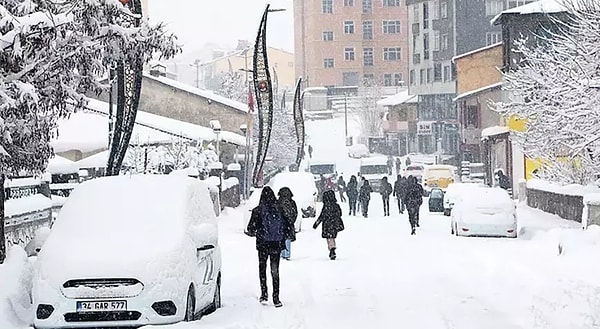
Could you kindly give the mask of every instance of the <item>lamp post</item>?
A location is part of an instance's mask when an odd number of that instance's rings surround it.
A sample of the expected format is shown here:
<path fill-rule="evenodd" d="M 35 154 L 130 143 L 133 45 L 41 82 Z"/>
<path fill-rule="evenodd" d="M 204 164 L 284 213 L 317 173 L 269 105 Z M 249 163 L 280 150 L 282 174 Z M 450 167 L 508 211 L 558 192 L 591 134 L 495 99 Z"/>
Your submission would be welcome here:
<path fill-rule="evenodd" d="M 220 121 L 218 120 L 211 120 L 210 123 L 210 125 L 214 132 L 216 136 L 216 151 L 218 159 L 219 163 L 220 161 L 220 141 L 219 136 L 221 132 L 221 128 Z"/>

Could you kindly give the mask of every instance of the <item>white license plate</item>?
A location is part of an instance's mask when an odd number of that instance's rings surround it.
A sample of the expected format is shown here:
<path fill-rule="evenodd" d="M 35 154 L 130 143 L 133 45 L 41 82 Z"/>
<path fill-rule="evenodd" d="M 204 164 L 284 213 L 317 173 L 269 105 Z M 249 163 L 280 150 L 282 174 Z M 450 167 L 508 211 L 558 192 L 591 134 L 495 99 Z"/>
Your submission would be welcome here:
<path fill-rule="evenodd" d="M 123 300 L 117 300 L 113 301 L 77 301 L 77 312 L 85 312 L 120 311 L 127 310 L 127 302 Z"/>

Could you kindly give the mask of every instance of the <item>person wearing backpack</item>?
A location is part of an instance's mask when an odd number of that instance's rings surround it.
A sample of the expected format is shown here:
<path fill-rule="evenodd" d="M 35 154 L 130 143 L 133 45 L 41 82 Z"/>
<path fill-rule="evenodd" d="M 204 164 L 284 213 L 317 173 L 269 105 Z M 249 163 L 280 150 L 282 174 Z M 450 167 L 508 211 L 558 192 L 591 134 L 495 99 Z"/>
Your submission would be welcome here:
<path fill-rule="evenodd" d="M 322 238 L 326 238 L 329 251 L 329 258 L 334 261 L 337 257 L 336 252 L 336 239 L 339 232 L 344 230 L 344 224 L 342 220 L 342 211 L 336 199 L 334 191 L 329 190 L 324 193 L 323 198 L 323 207 L 321 213 L 312 228 L 317 229 L 322 223 Z"/>
<path fill-rule="evenodd" d="M 280 254 L 285 248 L 285 239 L 289 234 L 288 230 L 290 226 L 285 217 L 276 197 L 271 187 L 265 186 L 262 191 L 259 205 L 252 210 L 251 217 L 246 230 L 246 234 L 256 238 L 256 248 L 258 252 L 259 264 L 259 274 L 261 293 L 259 301 L 262 303 L 268 302 L 268 294 L 266 270 L 268 259 L 270 264 L 273 286 L 273 302 L 276 307 L 283 306 L 280 300 L 279 295 L 280 282 L 279 273 Z"/>
<path fill-rule="evenodd" d="M 293 199 L 293 194 L 289 187 L 284 187 L 279 190 L 278 194 L 279 198 L 278 201 L 281 208 L 287 224 L 289 225 L 287 229 L 287 233 L 285 243 L 285 249 L 281 253 L 281 257 L 287 260 L 290 260 L 291 254 L 291 242 L 296 241 L 295 227 L 295 223 L 297 219 L 298 213 L 297 203 Z"/>

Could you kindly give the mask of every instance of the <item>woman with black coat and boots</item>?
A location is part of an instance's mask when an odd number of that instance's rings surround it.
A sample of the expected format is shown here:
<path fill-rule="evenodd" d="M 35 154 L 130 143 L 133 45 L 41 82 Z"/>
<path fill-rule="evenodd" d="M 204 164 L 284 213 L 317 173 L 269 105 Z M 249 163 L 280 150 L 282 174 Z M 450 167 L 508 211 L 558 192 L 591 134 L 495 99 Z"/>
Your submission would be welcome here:
<path fill-rule="evenodd" d="M 418 182 L 416 178 L 412 176 L 408 176 L 408 181 L 407 192 L 404 201 L 408 211 L 411 228 L 411 235 L 416 235 L 416 227 L 418 227 L 418 219 L 420 206 L 422 205 L 424 192 L 422 186 Z"/>
<path fill-rule="evenodd" d="M 346 192 L 348 197 L 349 209 L 349 215 L 351 215 L 355 216 L 356 214 L 357 200 L 358 196 L 358 192 L 357 181 L 356 176 L 352 175 L 349 182 L 348 183 L 346 188 Z"/>
<path fill-rule="evenodd" d="M 339 232 L 344 230 L 344 225 L 342 219 L 342 211 L 336 200 L 334 192 L 330 190 L 325 192 L 323 196 L 323 207 L 321 213 L 313 226 L 314 230 L 322 223 L 322 237 L 326 239 L 329 251 L 329 257 L 332 261 L 336 259 L 336 242 L 335 240 Z"/>
<path fill-rule="evenodd" d="M 390 216 L 389 207 L 390 209 L 389 203 L 390 195 L 391 195 L 393 191 L 392 186 L 388 181 L 387 177 L 383 177 L 381 181 L 381 186 L 380 193 L 382 197 L 383 203 L 384 212 L 384 216 Z"/>
<path fill-rule="evenodd" d="M 366 180 L 363 176 L 363 183 L 360 189 L 359 194 L 359 199 L 361 203 L 362 211 L 363 216 L 366 218 L 368 217 L 368 211 L 370 199 L 370 195 L 372 191 L 372 189 L 370 185 L 368 180 Z"/>
<path fill-rule="evenodd" d="M 279 190 L 278 194 L 279 198 L 278 201 L 288 225 L 287 233 L 285 241 L 285 249 L 281 253 L 281 257 L 287 260 L 290 260 L 291 254 L 291 242 L 296 241 L 295 227 L 295 223 L 297 219 L 298 213 L 297 205 L 293 199 L 293 193 L 288 187 L 284 187 Z"/>
<path fill-rule="evenodd" d="M 261 291 L 260 303 L 265 303 L 268 299 L 268 293 L 266 272 L 267 260 L 270 260 L 270 264 L 273 286 L 273 302 L 276 307 L 281 307 L 282 304 L 279 298 L 279 267 L 281 251 L 285 249 L 285 241 L 289 226 L 281 208 L 272 189 L 268 186 L 263 188 L 258 206 L 252 210 L 251 218 L 247 227 L 246 234 L 250 236 L 256 237 L 256 248 L 258 252 L 259 264 L 259 275 Z"/>

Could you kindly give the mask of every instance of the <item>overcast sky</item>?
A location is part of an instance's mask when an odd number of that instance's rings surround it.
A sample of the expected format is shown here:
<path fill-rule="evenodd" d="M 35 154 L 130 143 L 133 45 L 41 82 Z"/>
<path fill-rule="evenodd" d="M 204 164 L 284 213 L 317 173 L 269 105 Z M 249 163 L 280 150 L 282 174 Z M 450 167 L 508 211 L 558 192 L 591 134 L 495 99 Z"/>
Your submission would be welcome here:
<path fill-rule="evenodd" d="M 270 46 L 293 51 L 293 0 L 157 0 L 149 0 L 149 15 L 152 22 L 163 21 L 168 24 L 168 29 L 176 34 L 184 47 L 184 53 L 193 51 L 201 48 L 208 43 L 216 43 L 224 47 L 235 47 L 238 39 L 255 40 L 262 13 L 267 3 L 271 3 L 271 8 L 287 8 L 286 12 L 273 13 L 269 15 L 268 28 L 268 42 Z"/>

